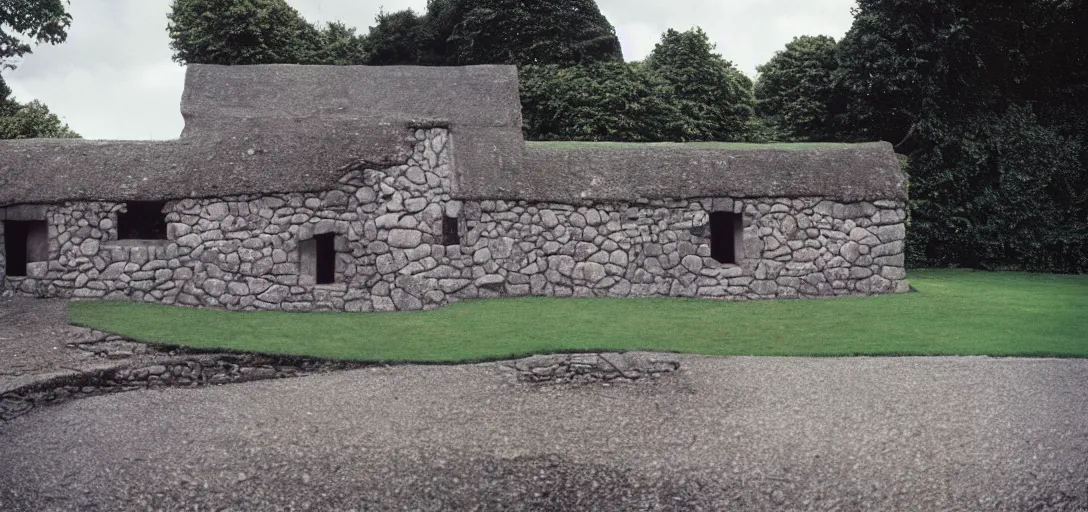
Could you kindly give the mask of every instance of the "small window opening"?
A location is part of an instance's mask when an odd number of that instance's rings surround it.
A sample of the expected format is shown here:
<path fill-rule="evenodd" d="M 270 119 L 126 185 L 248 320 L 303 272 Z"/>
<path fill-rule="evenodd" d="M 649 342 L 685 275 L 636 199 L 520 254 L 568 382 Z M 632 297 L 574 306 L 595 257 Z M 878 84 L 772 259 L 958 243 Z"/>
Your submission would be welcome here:
<path fill-rule="evenodd" d="M 127 212 L 118 214 L 118 240 L 167 240 L 167 225 L 163 211 L 165 207 L 165 202 L 152 202 L 130 202 L 126 203 Z"/>
<path fill-rule="evenodd" d="M 738 256 L 742 243 L 743 224 L 741 215 L 729 212 L 713 212 L 710 216 L 711 246 L 711 257 L 722 264 L 736 264 L 739 260 Z"/>
<path fill-rule="evenodd" d="M 316 284 L 335 284 L 336 255 L 335 246 L 335 234 L 329 233 L 327 234 L 315 235 L 313 239 L 302 241 L 299 246 L 300 258 L 300 270 L 303 275 L 313 277 Z"/>
<path fill-rule="evenodd" d="M 317 263 L 316 276 L 317 284 L 331 284 L 335 282 L 336 257 L 335 244 L 335 235 L 331 233 L 315 236 L 317 252 Z"/>
<path fill-rule="evenodd" d="M 442 237 L 442 243 L 446 246 L 451 246 L 460 245 L 459 224 L 458 218 L 446 216 L 443 220 Z"/>
<path fill-rule="evenodd" d="M 4 221 L 4 246 L 6 258 L 6 275 L 14 277 L 23 277 L 27 275 L 27 267 L 29 263 L 48 261 L 48 224 L 44 221 Z"/>

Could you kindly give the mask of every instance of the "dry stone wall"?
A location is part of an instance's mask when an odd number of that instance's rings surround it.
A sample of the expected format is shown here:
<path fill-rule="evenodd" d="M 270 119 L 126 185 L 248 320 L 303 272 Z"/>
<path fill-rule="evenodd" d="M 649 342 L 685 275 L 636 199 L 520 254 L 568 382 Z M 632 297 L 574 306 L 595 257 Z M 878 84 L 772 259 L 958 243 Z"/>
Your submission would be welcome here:
<path fill-rule="evenodd" d="M 0 258 L 0 279 L 8 293 L 66 297 L 120 299 L 244 310 L 317 310 L 384 311 L 429 309 L 460 300 L 506 296 L 706 297 L 728 299 L 802 298 L 906 292 L 903 252 L 905 212 L 901 201 L 881 201 L 844 204 L 816 197 L 788 198 L 653 200 L 613 204 L 565 204 L 518 201 L 459 201 L 451 197 L 451 140 L 446 128 L 418 129 L 409 136 L 416 150 L 408 163 L 383 169 L 347 169 L 338 189 L 317 192 L 170 201 L 166 205 L 167 241 L 117 240 L 118 215 L 126 209 L 122 202 L 72 202 L 48 207 L 50 261 L 30 264 L 26 277 L 4 277 Z M 743 231 L 739 264 L 722 264 L 711 257 L 710 213 L 720 211 L 742 214 Z M 327 234 L 334 235 L 335 283 L 318 284 L 301 249 L 302 242 Z M 459 243 L 444 246 L 445 217 L 457 219 Z"/>
<path fill-rule="evenodd" d="M 6 274 L 6 249 L 4 241 L 5 241 L 5 226 L 3 222 L 0 222 L 0 292 L 4 292 L 4 285 Z"/>

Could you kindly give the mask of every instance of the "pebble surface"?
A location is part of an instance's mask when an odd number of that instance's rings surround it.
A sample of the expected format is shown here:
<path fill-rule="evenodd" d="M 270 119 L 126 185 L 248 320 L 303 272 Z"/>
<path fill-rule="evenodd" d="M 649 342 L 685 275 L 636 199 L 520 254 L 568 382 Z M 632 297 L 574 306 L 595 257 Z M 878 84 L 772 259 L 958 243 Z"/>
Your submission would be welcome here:
<path fill-rule="evenodd" d="M 679 371 L 646 382 L 530 385 L 511 378 L 510 368 L 499 364 L 373 368 L 301 378 L 192 389 L 169 389 L 102 396 L 37 410 L 0 426 L 0 510 L 266 509 L 271 510 L 726 510 L 1086 510 L 1088 499 L 1088 360 L 963 358 L 722 358 L 678 356 Z"/>

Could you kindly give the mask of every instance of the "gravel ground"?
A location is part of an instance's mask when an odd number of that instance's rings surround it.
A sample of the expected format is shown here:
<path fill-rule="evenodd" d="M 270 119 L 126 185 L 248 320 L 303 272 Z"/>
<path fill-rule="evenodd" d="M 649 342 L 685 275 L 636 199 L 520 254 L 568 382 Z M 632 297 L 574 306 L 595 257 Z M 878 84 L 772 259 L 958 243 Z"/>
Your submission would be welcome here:
<path fill-rule="evenodd" d="M 45 300 L 21 298 L 0 298 L 0 393 L 42 380 L 108 367 L 110 363 L 97 358 L 87 352 L 67 347 L 67 343 L 85 341 L 88 331 L 67 325 L 67 302 L 59 300 Z"/>
<path fill-rule="evenodd" d="M 97 397 L 45 408 L 0 425 L 0 510 L 724 510 L 1088 510 L 1088 361 L 972 358 L 880 358 L 838 359 L 681 357 L 682 371 L 653 383 L 537 386 L 517 383 L 498 364 L 375 368 L 294 379 L 185 390 L 144 391 Z"/>
<path fill-rule="evenodd" d="M 0 298 L 0 378 L 12 379 L 30 374 L 57 370 L 67 366 L 78 366 L 91 357 L 87 353 L 66 349 L 65 344 L 73 335 L 67 323 L 67 306 L 63 301 L 54 301 Z"/>

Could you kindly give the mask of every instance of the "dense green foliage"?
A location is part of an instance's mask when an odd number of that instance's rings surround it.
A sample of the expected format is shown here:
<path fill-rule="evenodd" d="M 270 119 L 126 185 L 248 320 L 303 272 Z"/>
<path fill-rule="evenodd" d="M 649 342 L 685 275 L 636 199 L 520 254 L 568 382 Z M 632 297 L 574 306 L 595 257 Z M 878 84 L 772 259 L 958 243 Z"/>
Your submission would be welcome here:
<path fill-rule="evenodd" d="M 16 59 L 32 52 L 32 44 L 58 44 L 65 41 L 72 20 L 66 9 L 67 2 L 63 0 L 4 0 L 0 5 L 0 66 L 5 68 L 12 67 L 12 59 Z"/>
<path fill-rule="evenodd" d="M 326 25 L 325 29 L 321 31 L 321 43 L 318 53 L 317 62 L 329 65 L 363 65 L 367 63 L 368 56 L 365 44 L 365 37 L 357 34 L 355 29 L 338 22 L 333 22 Z"/>
<path fill-rule="evenodd" d="M 244 313 L 121 302 L 81 301 L 70 304 L 71 322 L 143 341 L 164 344 L 373 361 L 447 362 L 498 359 L 531 354 L 604 350 L 645 350 L 720 355 L 829 356 L 870 355 L 972 355 L 1088 357 L 1088 277 L 947 270 L 911 272 L 910 280 L 920 293 L 881 297 L 829 300 L 732 302 L 684 299 L 590 299 L 534 298 L 479 301 L 452 305 L 435 311 L 379 314 L 262 312 Z"/>
<path fill-rule="evenodd" d="M 432 65 L 436 63 L 432 41 L 432 32 L 427 22 L 411 10 L 390 13 L 381 12 L 377 17 L 376 26 L 371 27 L 364 44 L 367 64 L 376 65 L 418 65 L 423 64 Z"/>
<path fill-rule="evenodd" d="M 594 0 L 429 0 L 426 14 L 419 16 L 409 10 L 379 16 L 369 35 L 370 63 L 374 65 L 403 64 L 451 65 L 495 64 L 536 65 L 556 64 L 567 65 L 623 60 L 619 42 L 613 27 L 601 13 Z"/>
<path fill-rule="evenodd" d="M 838 66 L 837 56 L 838 46 L 834 39 L 826 36 L 801 36 L 787 44 L 784 50 L 777 52 L 770 61 L 758 67 L 759 76 L 754 87 L 758 114 L 766 120 L 778 140 L 826 141 L 836 138 L 830 128 L 830 105 L 833 97 Z"/>
<path fill-rule="evenodd" d="M 284 0 L 174 0 L 170 14 L 168 28 L 175 60 L 181 63 L 196 63 L 230 65 L 254 64 L 293 63 L 311 64 L 318 63 L 322 39 L 320 31 L 308 22 Z"/>
<path fill-rule="evenodd" d="M 645 142 L 677 140 L 683 122 L 680 110 L 660 92 L 665 86 L 639 66 L 620 62 L 570 67 L 548 66 L 524 66 L 520 71 L 522 103 L 526 138 L 534 140 L 563 140 Z"/>
<path fill-rule="evenodd" d="M 1054 129 L 1040 125 L 1036 116 L 1028 107 L 1012 107 L 1004 114 L 983 113 L 953 121 L 931 121 L 917 128 L 921 147 L 911 155 L 913 206 L 910 255 L 913 264 L 959 265 L 992 269 L 1025 268 L 1062 271 L 1083 271 L 1088 268 L 1088 225 L 1085 221 L 1085 204 L 1088 200 L 1082 146 L 1075 138 L 1062 135 Z"/>
<path fill-rule="evenodd" d="M 668 86 L 665 91 L 666 99 L 680 110 L 684 122 L 679 141 L 727 140 L 742 140 L 746 137 L 748 124 L 754 114 L 754 100 L 751 80 L 718 54 L 713 52 L 714 47 L 701 27 L 684 32 L 668 29 L 644 63 L 647 72 Z"/>
<path fill-rule="evenodd" d="M 316 27 L 307 21 L 284 0 L 174 0 L 168 26 L 175 61 L 182 63 L 197 63 L 231 65 L 286 63 L 303 64 L 359 65 L 368 63 L 368 55 L 364 37 L 355 33 L 355 29 L 338 22 L 330 23 L 323 28 Z"/>
<path fill-rule="evenodd" d="M 750 80 L 716 53 L 701 28 L 685 32 L 667 31 L 645 63 L 604 63 L 576 66 L 526 66 L 521 69 L 522 98 L 526 137 L 533 140 L 613 141 L 628 142 L 748 140 L 753 114 L 752 84 Z"/>
<path fill-rule="evenodd" d="M 911 263 L 1071 272 L 1088 271 L 1088 113 L 1088 60 L 1081 57 L 1088 46 L 1082 27 L 1088 22 L 1088 1 L 1006 2 L 861 0 L 854 25 L 840 45 L 837 91 L 831 107 L 836 115 L 836 129 L 844 140 L 888 140 L 910 157 L 913 226 L 909 238 Z"/>
<path fill-rule="evenodd" d="M 14 68 L 18 59 L 32 52 L 32 44 L 58 44 L 64 42 L 72 20 L 66 9 L 67 2 L 60 0 L 9 0 L 0 3 L 0 70 Z M 22 104 L 11 98 L 12 91 L 0 76 L 0 139 L 51 138 L 66 138 L 79 137 L 42 103 L 38 101 Z"/>
<path fill-rule="evenodd" d="M 4 85 L 0 84 L 0 94 L 4 94 L 5 98 L 0 101 L 0 139 L 58 138 L 79 138 L 78 134 L 74 132 L 43 104 L 37 100 L 22 104 L 7 97 L 5 93 L 11 93 Z"/>

